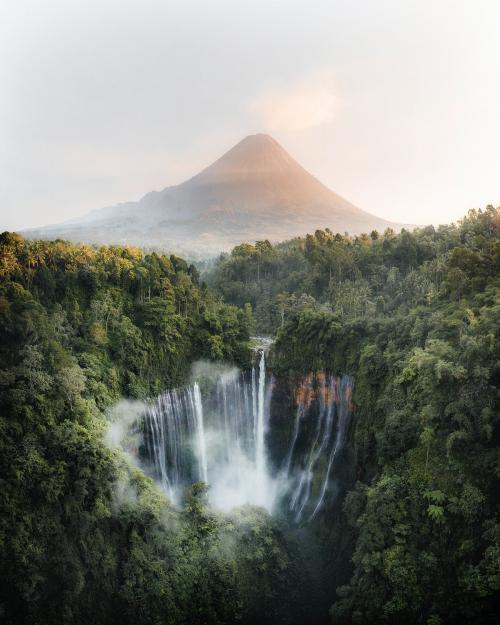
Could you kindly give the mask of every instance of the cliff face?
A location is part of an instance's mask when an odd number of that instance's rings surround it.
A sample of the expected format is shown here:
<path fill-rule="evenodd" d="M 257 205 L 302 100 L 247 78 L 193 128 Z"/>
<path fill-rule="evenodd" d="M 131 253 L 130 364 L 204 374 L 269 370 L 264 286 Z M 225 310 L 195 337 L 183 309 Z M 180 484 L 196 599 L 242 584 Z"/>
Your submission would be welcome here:
<path fill-rule="evenodd" d="M 357 233 L 397 226 L 359 209 L 326 187 L 302 167 L 269 135 L 258 134 L 246 137 L 206 169 L 180 185 L 169 187 L 160 192 L 151 192 L 138 201 L 94 211 L 81 219 L 26 232 L 27 236 L 46 238 L 58 237 L 76 241 L 162 246 L 177 251 L 219 252 L 245 241 L 268 239 L 275 242 L 329 227 L 332 231 Z"/>

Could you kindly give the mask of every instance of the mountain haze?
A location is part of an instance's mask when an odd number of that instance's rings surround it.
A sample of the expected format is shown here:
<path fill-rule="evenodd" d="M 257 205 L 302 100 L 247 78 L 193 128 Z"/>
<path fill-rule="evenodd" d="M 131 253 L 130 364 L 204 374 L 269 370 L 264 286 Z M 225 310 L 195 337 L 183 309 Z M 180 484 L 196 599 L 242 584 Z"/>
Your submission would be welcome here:
<path fill-rule="evenodd" d="M 363 211 L 329 189 L 297 163 L 272 137 L 264 134 L 257 134 L 246 137 L 211 165 L 184 183 L 149 193 L 137 202 L 129 202 L 93 211 L 82 218 L 25 232 L 27 237 L 58 238 L 99 244 L 110 243 L 158 246 L 178 251 L 217 252 L 245 241 L 268 239 L 275 242 L 324 228 L 337 232 L 361 233 L 375 229 L 382 230 L 390 226 L 399 229 L 397 225 Z"/>

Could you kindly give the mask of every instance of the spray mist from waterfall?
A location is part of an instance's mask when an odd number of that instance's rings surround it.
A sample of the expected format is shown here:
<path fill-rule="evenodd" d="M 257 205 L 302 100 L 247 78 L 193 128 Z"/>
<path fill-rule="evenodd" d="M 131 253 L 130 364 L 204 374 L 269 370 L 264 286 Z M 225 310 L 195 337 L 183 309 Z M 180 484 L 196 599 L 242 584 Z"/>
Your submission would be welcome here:
<path fill-rule="evenodd" d="M 249 371 L 240 371 L 234 367 L 200 361 L 193 366 L 191 383 L 185 387 L 165 391 L 150 403 L 122 401 L 111 412 L 106 441 L 112 447 L 122 447 L 131 461 L 141 465 L 157 482 L 174 504 L 182 505 L 185 487 L 199 481 L 207 483 L 210 503 L 215 509 L 228 510 L 246 504 L 261 506 L 271 512 L 279 510 L 295 523 L 310 521 L 332 504 L 338 491 L 336 480 L 348 434 L 351 415 L 352 378 L 345 376 L 338 377 L 328 372 L 309 373 L 295 383 L 294 390 L 294 405 L 283 428 L 283 422 L 271 422 L 271 403 L 275 382 L 271 373 L 266 370 L 266 353 L 261 349 L 256 352 L 256 365 Z M 283 413 L 283 403 L 278 403 L 281 395 L 277 394 L 272 402 L 279 415 Z M 279 448 L 270 445 L 280 431 L 282 437 Z"/>
<path fill-rule="evenodd" d="M 265 350 L 259 350 L 257 367 L 246 373 L 234 369 L 224 370 L 217 366 L 215 377 L 206 373 L 211 373 L 209 364 L 198 366 L 194 373 L 203 378 L 184 389 L 165 391 L 146 411 L 144 438 L 147 456 L 152 462 L 155 475 L 172 500 L 179 503 L 185 486 L 197 480 L 206 482 L 210 485 L 209 500 L 214 507 L 226 510 L 245 504 L 259 505 L 272 512 L 281 479 L 270 476 L 266 454 L 266 437 L 273 380 L 266 371 Z M 200 386 L 207 377 L 211 383 L 203 396 Z"/>

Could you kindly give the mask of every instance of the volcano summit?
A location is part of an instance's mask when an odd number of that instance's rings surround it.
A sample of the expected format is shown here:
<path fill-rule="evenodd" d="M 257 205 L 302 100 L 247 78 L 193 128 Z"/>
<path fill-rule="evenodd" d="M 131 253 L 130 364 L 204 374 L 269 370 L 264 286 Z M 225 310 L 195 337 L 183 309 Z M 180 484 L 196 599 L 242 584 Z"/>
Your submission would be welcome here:
<path fill-rule="evenodd" d="M 363 211 L 329 189 L 302 167 L 270 135 L 256 134 L 246 137 L 211 165 L 184 183 L 148 193 L 140 201 L 124 203 L 94 211 L 79 219 L 24 232 L 25 236 L 36 238 L 62 238 L 72 241 L 105 244 L 130 244 L 142 246 L 156 246 L 176 251 L 190 251 L 216 253 L 243 242 L 267 239 L 274 242 L 326 228 L 336 232 L 359 233 L 399 226 Z"/>

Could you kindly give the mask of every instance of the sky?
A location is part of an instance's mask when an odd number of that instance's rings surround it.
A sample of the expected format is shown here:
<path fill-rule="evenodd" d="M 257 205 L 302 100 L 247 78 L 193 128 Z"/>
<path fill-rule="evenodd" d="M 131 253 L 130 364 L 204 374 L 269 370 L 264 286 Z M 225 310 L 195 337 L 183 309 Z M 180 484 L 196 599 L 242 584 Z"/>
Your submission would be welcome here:
<path fill-rule="evenodd" d="M 270 133 L 292 156 L 326 185 L 362 209 L 393 221 L 422 224 L 459 220 L 469 209 L 500 204 L 500 87 L 500 0 L 139 0 L 2 0 L 0 4 L 0 231 L 44 225 L 76 217 L 96 208 L 131 200 L 191 177 L 249 133 Z"/>

